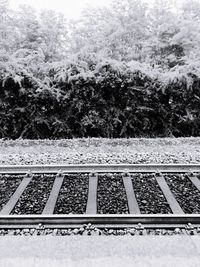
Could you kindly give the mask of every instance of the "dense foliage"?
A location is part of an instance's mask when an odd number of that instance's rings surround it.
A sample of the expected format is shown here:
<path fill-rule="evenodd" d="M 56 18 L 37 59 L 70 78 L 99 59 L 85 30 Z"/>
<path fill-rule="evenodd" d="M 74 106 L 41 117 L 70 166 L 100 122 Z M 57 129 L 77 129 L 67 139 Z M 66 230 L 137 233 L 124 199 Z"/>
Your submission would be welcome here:
<path fill-rule="evenodd" d="M 182 8 L 175 11 L 167 1 L 155 1 L 155 6 L 150 8 L 143 2 L 139 0 L 128 0 L 114 1 L 111 8 L 93 9 L 86 10 L 79 21 L 66 21 L 62 16 L 50 11 L 43 11 L 39 17 L 29 8 L 25 6 L 19 11 L 10 11 L 7 0 L 0 0 L 0 48 L 0 138 L 54 138 L 93 137 L 131 137 L 142 136 L 146 137 L 167 136 L 200 136 L 200 59 L 199 55 L 200 35 L 200 5 L 198 1 L 186 1 Z"/>

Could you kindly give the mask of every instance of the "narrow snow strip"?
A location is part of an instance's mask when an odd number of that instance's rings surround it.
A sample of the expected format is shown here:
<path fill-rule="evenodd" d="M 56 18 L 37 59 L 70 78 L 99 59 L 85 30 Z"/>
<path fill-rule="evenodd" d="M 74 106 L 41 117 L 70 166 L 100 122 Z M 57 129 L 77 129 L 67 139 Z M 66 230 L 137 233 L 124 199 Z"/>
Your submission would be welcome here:
<path fill-rule="evenodd" d="M 43 211 L 43 214 L 53 214 L 56 203 L 61 187 L 63 183 L 64 177 L 63 175 L 57 175 L 54 182 L 50 195 Z"/>
<path fill-rule="evenodd" d="M 132 181 L 131 182 L 131 177 L 129 176 L 123 176 L 123 181 L 126 192 L 128 204 L 129 209 L 129 213 L 132 214 L 140 214 L 140 210 L 137 202 L 133 188 Z"/>
<path fill-rule="evenodd" d="M 153 267 L 157 266 L 168 267 L 198 267 L 200 258 L 197 257 L 186 259 L 187 258 L 169 256 L 159 257 L 138 257 L 140 256 L 135 257 L 131 257 L 127 258 L 125 257 L 111 256 L 113 257 L 104 258 L 98 257 L 95 259 L 91 259 L 89 258 L 81 260 L 61 259 L 54 260 L 46 258 L 30 258 L 26 259 L 22 258 L 6 259 L 0 260 L 0 265 L 3 267 L 45 267 L 43 266 L 53 267 L 57 266 L 62 267 L 67 267 L 65 266 L 74 267 L 89 267 L 87 266 L 94 267 L 107 267 L 112 266 L 119 267 L 123 266 L 130 267 Z"/>
<path fill-rule="evenodd" d="M 90 174 L 89 181 L 89 187 L 88 198 L 86 210 L 86 214 L 96 214 L 97 212 L 97 191 L 98 179 L 98 175 L 96 174 L 92 174 L 91 176 Z"/>
<path fill-rule="evenodd" d="M 176 237 L 163 237 L 159 236 L 145 237 L 136 236 L 126 237 L 78 237 L 74 236 L 60 237 L 45 237 L 0 237 L 0 266 L 7 267 L 40 267 L 47 266 L 52 267 L 56 266 L 63 267 L 68 266 L 73 267 L 84 266 L 82 267 L 114 266 L 119 267 L 124 266 L 129 267 L 153 267 L 157 266 L 168 267 L 198 267 L 200 262 L 199 243 L 199 237 L 178 236 Z"/>
<path fill-rule="evenodd" d="M 0 213 L 0 215 L 6 215 L 10 214 L 18 201 L 20 197 L 30 182 L 32 178 L 32 175 L 28 175 L 30 176 L 25 176 L 24 178 L 18 187 L 13 195 L 12 195 L 10 199 L 3 208 Z"/>
<path fill-rule="evenodd" d="M 175 198 L 166 182 L 163 176 L 161 175 L 155 177 L 165 197 L 167 201 L 170 206 L 171 209 L 174 214 L 184 214 L 183 210 L 182 209 Z"/>

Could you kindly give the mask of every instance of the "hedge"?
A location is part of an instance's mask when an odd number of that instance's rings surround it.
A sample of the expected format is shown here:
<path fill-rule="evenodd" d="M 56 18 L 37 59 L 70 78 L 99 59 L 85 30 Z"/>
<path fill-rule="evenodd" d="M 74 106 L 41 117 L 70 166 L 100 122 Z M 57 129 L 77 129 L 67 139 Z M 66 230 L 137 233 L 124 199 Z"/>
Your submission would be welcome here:
<path fill-rule="evenodd" d="M 2 73 L 0 80 L 0 138 L 8 138 L 15 139 L 20 138 L 39 139 L 48 138 L 52 139 L 84 137 L 106 137 L 110 138 L 135 137 L 165 137 L 172 136 L 177 137 L 200 136 L 200 80 L 197 75 L 188 74 L 189 80 L 182 76 L 165 82 L 151 70 L 146 72 L 129 64 L 119 63 L 105 60 L 100 62 L 88 60 L 82 61 L 77 61 L 48 65 L 40 71 L 40 79 L 33 74 L 19 72 L 17 77 L 21 77 L 20 81 L 12 74 L 6 76 Z"/>

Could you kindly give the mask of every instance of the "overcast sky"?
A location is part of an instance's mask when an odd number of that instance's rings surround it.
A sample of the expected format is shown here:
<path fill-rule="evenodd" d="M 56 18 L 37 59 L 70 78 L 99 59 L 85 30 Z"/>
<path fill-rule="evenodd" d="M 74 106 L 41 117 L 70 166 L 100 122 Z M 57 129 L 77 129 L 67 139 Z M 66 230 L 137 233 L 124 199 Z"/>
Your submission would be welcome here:
<path fill-rule="evenodd" d="M 45 9 L 51 9 L 60 12 L 64 13 L 67 17 L 74 18 L 76 18 L 80 16 L 81 12 L 87 5 L 88 4 L 91 6 L 99 6 L 108 5 L 112 1 L 110 0 L 10 0 L 10 7 L 16 9 L 21 4 L 27 4 L 32 6 L 36 9 L 38 10 Z"/>
<path fill-rule="evenodd" d="M 36 10 L 47 9 L 51 9 L 60 12 L 64 13 L 68 18 L 78 18 L 80 15 L 82 10 L 88 6 L 86 5 L 95 6 L 108 6 L 111 2 L 113 0 L 10 0 L 10 7 L 12 8 L 17 9 L 20 4 L 27 4 L 33 6 Z M 183 0 L 170 0 L 173 1 L 176 5 L 180 4 Z M 149 4 L 150 4 L 155 0 L 144 0 Z"/>

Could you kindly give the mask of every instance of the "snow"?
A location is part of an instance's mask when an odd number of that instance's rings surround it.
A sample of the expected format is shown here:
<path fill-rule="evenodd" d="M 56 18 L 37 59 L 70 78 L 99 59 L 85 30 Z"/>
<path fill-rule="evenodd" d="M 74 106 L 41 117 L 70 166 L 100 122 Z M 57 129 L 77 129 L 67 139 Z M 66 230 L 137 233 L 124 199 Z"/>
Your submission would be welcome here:
<path fill-rule="evenodd" d="M 130 267 L 153 267 L 157 266 L 168 267 L 197 267 L 200 259 L 198 257 L 192 258 L 186 260 L 181 258 L 174 258 L 173 256 L 167 257 L 158 258 L 144 257 L 140 257 L 128 258 L 124 257 L 120 258 L 116 256 L 117 257 L 100 258 L 94 259 L 90 259 L 74 261 L 70 259 L 60 260 L 54 260 L 33 258 L 25 259 L 20 258 L 1 260 L 0 261 L 1 266 L 6 267 L 28 267 L 26 266 L 33 267 L 45 267 L 43 266 L 56 267 L 54 266 L 65 267 L 67 266 L 72 267 L 80 267 L 78 266 L 85 267 L 91 266 L 100 267 L 112 266 L 119 267 L 123 266 Z"/>
<path fill-rule="evenodd" d="M 23 267 L 27 266 L 31 267 L 50 266 L 62 266 L 60 267 L 68 266 L 72 267 L 79 266 L 116 266 L 153 267 L 157 266 L 161 267 L 195 267 L 199 266 L 200 256 L 199 249 L 199 237 L 188 237 L 184 236 L 180 237 L 140 237 L 135 236 L 133 237 L 51 237 L 8 237 L 0 239 L 0 244 L 1 248 L 0 253 L 0 266 L 7 267 L 18 266 Z"/>

